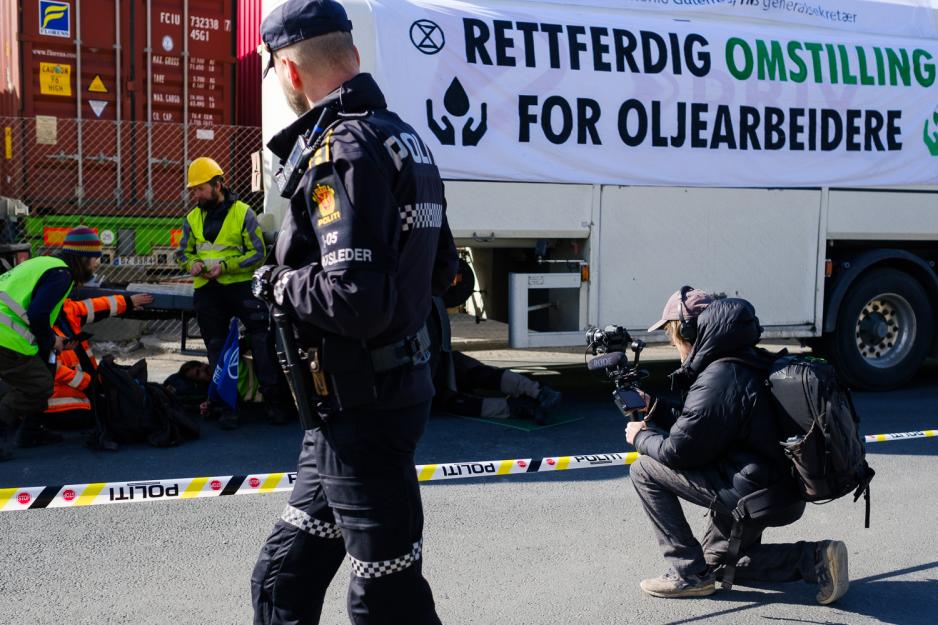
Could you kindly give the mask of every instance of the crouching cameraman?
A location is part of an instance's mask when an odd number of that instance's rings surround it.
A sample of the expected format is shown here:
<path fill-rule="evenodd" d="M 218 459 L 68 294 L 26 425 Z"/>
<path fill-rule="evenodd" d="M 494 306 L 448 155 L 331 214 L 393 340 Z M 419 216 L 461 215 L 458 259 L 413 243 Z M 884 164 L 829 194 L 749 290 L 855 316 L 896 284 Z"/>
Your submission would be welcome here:
<path fill-rule="evenodd" d="M 716 591 L 715 582 L 729 548 L 733 518 L 730 514 L 742 497 L 765 488 L 792 488 L 790 469 L 779 442 L 784 438 L 770 404 L 772 400 L 760 370 L 729 358 L 754 359 L 773 357 L 755 347 L 762 331 L 751 303 L 741 299 L 715 299 L 700 290 L 684 287 L 669 298 L 661 318 L 648 332 L 665 329 L 683 364 L 671 377 L 672 389 L 683 401 L 672 402 L 663 397 L 651 400 L 647 420 L 627 424 L 626 439 L 642 454 L 632 466 L 629 474 L 670 568 L 663 576 L 643 580 L 639 586 L 649 595 L 666 598 L 706 596 Z M 842 596 L 848 588 L 847 551 L 843 541 L 799 542 L 792 544 L 761 544 L 764 526 L 750 524 L 743 527 L 735 579 L 769 582 L 804 581 L 818 584 L 817 602 L 827 605 Z M 701 543 L 694 537 L 682 511 L 680 498 L 710 510 L 710 522 Z M 795 513 L 796 517 L 804 511 L 802 502 Z"/>

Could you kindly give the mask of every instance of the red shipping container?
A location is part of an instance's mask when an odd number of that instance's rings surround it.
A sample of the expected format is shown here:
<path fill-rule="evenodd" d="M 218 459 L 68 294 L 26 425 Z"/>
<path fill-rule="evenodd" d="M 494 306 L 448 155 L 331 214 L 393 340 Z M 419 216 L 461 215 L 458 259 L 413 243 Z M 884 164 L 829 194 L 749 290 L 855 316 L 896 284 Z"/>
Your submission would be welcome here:
<path fill-rule="evenodd" d="M 21 3 L 3 2 L 0 11 L 0 79 L 4 80 L 0 105 L 0 116 L 20 119 L 5 119 L 1 165 L 0 194 L 24 198 L 39 212 L 66 212 L 157 215 L 186 203 L 184 165 L 197 155 L 212 155 L 228 172 L 251 167 L 249 153 L 260 146 L 240 145 L 237 131 L 229 126 L 235 122 L 235 3 L 231 0 L 27 0 Z M 259 80 L 255 102 L 259 108 Z"/>
<path fill-rule="evenodd" d="M 262 0 L 238 0 L 236 53 L 237 59 L 236 123 L 240 125 L 261 126 L 261 80 L 262 72 L 260 55 L 256 52 L 261 43 L 260 32 L 260 24 L 262 20 Z"/>
<path fill-rule="evenodd" d="M 4 103 L 0 116 L 52 115 L 61 118 L 118 119 L 117 101 L 121 101 L 119 120 L 181 123 L 188 104 L 188 120 L 195 125 L 234 124 L 235 16 L 231 0 L 27 0 L 17 7 L 5 2 L 0 32 L 4 45 L 3 66 L 22 66 L 22 80 L 7 80 L 21 89 L 13 104 Z M 19 55 L 11 49 L 19 42 Z M 182 60 L 188 55 L 188 67 Z"/>

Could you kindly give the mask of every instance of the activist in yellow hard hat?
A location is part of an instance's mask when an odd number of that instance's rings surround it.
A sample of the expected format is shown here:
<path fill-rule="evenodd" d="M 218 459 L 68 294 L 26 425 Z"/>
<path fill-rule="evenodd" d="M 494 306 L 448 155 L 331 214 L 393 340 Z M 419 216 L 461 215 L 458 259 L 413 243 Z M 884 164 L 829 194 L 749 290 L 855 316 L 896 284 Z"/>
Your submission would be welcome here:
<path fill-rule="evenodd" d="M 269 329 L 269 313 L 264 303 L 251 294 L 251 281 L 255 269 L 262 265 L 267 255 L 263 234 L 254 211 L 225 184 L 222 170 L 212 158 L 202 157 L 193 160 L 188 173 L 189 192 L 195 204 L 182 223 L 182 235 L 174 257 L 181 269 L 192 276 L 194 290 L 193 305 L 200 331 L 208 353 L 210 370 L 214 371 L 218 364 L 225 365 L 232 318 L 238 318 L 244 327 L 251 350 L 259 388 L 271 421 L 281 423 L 295 415 L 295 409 L 276 357 Z M 224 430 L 238 427 L 236 398 L 228 397 L 232 401 L 219 418 L 219 424 Z"/>
<path fill-rule="evenodd" d="M 188 170 L 188 179 L 187 188 L 192 188 L 202 184 L 208 183 L 218 176 L 224 175 L 223 171 L 217 162 L 211 158 L 202 156 L 195 159 L 190 163 Z"/>

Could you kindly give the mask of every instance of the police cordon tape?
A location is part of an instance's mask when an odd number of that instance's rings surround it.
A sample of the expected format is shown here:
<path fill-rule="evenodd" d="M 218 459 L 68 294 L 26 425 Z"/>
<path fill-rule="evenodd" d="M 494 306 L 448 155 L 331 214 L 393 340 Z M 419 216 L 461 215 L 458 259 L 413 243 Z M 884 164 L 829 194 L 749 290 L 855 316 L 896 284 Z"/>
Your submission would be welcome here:
<path fill-rule="evenodd" d="M 291 491 L 296 477 L 296 472 L 275 473 L 121 482 L 11 488 L 0 488 L 0 512 L 156 501 L 171 499 L 190 499 L 222 496 L 285 492 Z M 535 473 L 545 473 L 577 469 L 629 465 L 639 457 L 637 451 L 569 456 L 418 465 L 416 469 L 419 482 L 424 482 Z M 867 435 L 864 442 L 870 443 L 938 437 L 938 430 L 924 430 L 913 432 Z"/>

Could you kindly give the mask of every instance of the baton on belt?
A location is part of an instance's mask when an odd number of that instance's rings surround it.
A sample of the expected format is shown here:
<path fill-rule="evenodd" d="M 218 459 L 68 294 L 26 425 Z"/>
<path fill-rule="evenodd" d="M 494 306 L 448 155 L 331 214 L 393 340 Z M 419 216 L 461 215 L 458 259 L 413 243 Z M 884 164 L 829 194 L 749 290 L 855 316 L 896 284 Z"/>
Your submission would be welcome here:
<path fill-rule="evenodd" d="M 317 429 L 324 424 L 315 407 L 316 402 L 312 388 L 312 374 L 308 356 L 298 348 L 295 337 L 293 324 L 287 313 L 278 307 L 271 305 L 271 315 L 275 329 L 278 360 L 285 374 L 298 411 L 300 424 L 304 430 Z"/>

